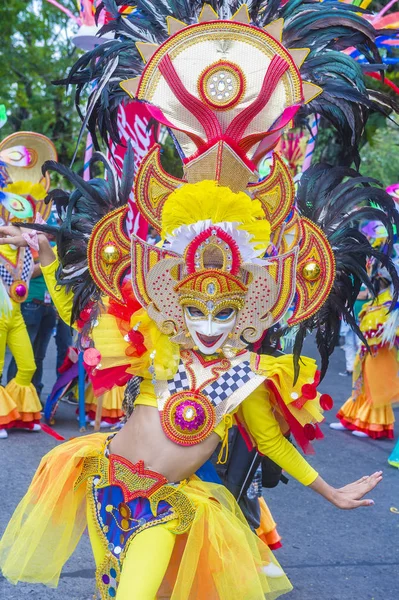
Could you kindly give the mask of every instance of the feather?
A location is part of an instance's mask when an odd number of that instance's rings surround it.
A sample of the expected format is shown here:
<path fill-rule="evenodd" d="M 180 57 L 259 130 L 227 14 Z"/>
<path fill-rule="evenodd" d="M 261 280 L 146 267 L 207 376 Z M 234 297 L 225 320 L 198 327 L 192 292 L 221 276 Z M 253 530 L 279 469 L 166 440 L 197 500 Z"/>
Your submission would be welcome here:
<path fill-rule="evenodd" d="M 356 322 L 353 307 L 362 284 L 366 286 L 374 296 L 374 285 L 367 269 L 368 260 L 373 260 L 387 269 L 392 279 L 393 295 L 391 310 L 395 309 L 399 290 L 399 276 L 391 257 L 394 226 L 399 227 L 399 214 L 396 210 L 394 200 L 378 184 L 374 179 L 362 176 L 352 169 L 345 167 L 331 167 L 325 164 L 317 164 L 306 171 L 301 178 L 297 193 L 297 206 L 300 214 L 309 218 L 325 233 L 334 253 L 336 264 L 336 276 L 331 292 L 323 305 L 315 315 L 298 325 L 294 346 L 294 368 L 298 369 L 300 356 L 306 332 L 316 331 L 316 342 L 321 359 L 321 376 L 325 376 L 330 356 L 334 350 L 342 319 L 346 321 L 367 347 L 367 343 Z M 359 232 L 359 225 L 364 219 L 379 220 L 385 225 L 391 237 L 383 251 L 374 248 L 363 233 Z"/>

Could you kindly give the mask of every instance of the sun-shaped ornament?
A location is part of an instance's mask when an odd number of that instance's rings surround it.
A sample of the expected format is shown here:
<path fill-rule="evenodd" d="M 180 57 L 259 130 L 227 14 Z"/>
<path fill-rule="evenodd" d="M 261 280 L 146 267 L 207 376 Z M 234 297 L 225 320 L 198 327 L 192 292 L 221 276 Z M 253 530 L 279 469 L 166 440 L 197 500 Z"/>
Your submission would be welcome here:
<path fill-rule="evenodd" d="M 215 109 L 222 110 L 226 110 L 236 105 L 241 99 L 245 91 L 245 78 L 243 73 L 239 67 L 233 63 L 225 61 L 220 61 L 211 65 L 201 74 L 198 85 L 198 90 L 202 100 Z"/>

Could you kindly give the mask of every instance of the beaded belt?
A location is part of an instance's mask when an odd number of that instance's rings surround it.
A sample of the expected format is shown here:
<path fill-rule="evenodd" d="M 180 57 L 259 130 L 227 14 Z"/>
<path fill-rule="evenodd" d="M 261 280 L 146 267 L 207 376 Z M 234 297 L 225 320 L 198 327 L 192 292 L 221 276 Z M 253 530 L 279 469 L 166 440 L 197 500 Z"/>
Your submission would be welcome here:
<path fill-rule="evenodd" d="M 97 531 L 106 550 L 106 556 L 102 564 L 98 567 L 96 577 L 98 589 L 103 600 L 115 597 L 120 575 L 122 563 L 132 539 L 140 532 L 150 527 L 173 520 L 178 522 L 171 530 L 174 534 L 181 534 L 188 530 L 195 516 L 195 508 L 183 490 L 187 480 L 177 483 L 169 483 L 164 476 L 145 468 L 143 460 L 135 464 L 122 457 L 114 454 L 107 456 L 103 453 L 85 459 L 81 474 L 75 484 L 75 489 L 87 480 L 87 496 L 91 513 L 95 522 Z"/>

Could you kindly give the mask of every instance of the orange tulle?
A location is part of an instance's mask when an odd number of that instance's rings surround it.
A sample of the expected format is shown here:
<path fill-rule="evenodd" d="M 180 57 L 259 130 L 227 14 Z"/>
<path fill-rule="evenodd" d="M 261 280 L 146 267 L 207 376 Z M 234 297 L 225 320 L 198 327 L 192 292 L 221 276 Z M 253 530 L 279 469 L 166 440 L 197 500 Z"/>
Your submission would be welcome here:
<path fill-rule="evenodd" d="M 282 546 L 281 542 L 281 538 L 277 531 L 276 523 L 275 523 L 271 513 L 263 497 L 259 499 L 259 503 L 261 515 L 260 522 L 260 527 L 256 531 L 256 533 L 263 542 L 268 545 L 270 549 L 275 550 Z"/>
<path fill-rule="evenodd" d="M 195 508 L 194 519 L 187 533 L 177 536 L 174 551 L 158 597 L 177 600 L 273 600 L 293 588 L 284 574 L 276 578 L 268 578 L 263 569 L 271 562 L 279 565 L 268 547 L 252 532 L 232 495 L 221 485 L 203 482 L 194 476 L 180 488 Z M 84 458 L 98 456 L 103 452 L 107 434 L 95 434 L 72 440 L 57 447 L 44 457 L 27 493 L 17 508 L 0 543 L 0 565 L 4 576 L 14 583 L 21 581 L 43 583 L 56 587 L 63 566 L 74 550 L 87 524 L 86 511 L 86 486 L 81 485 L 74 489 L 74 485 L 84 466 Z"/>

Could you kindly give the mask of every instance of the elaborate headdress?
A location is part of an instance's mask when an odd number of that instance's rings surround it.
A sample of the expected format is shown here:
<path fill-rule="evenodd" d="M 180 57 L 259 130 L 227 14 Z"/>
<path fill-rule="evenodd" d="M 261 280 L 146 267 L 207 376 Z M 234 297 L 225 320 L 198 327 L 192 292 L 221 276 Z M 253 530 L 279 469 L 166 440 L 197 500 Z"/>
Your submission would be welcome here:
<path fill-rule="evenodd" d="M 119 202 L 128 200 L 127 176 L 117 196 L 117 183 L 110 165 L 108 182 L 84 182 L 62 167 L 48 166 L 64 173 L 78 187 L 70 199 L 66 223 L 61 229 L 60 247 L 68 265 L 62 264 L 59 281 L 79 287 L 86 302 L 93 286 L 122 307 L 126 304 L 122 281 L 131 268 L 134 295 L 162 331 L 184 347 L 192 347 L 184 320 L 184 306 L 197 306 L 204 315 L 213 315 L 226 305 L 237 310 L 237 319 L 225 350 L 232 352 L 263 337 L 264 331 L 282 319 L 293 303 L 288 325 L 299 327 L 295 349 L 297 359 L 306 330 L 317 328 L 324 372 L 332 342 L 328 337 L 342 314 L 351 321 L 352 305 L 361 282 L 368 283 L 364 260 L 373 252 L 366 238 L 351 228 L 351 221 L 359 216 L 380 218 L 392 232 L 392 223 L 399 221 L 391 197 L 354 171 L 321 167 L 307 172 L 296 204 L 293 178 L 278 153 L 274 151 L 270 176 L 258 182 L 257 161 L 272 149 L 299 109 L 318 112 L 328 118 L 347 139 L 356 155 L 356 145 L 373 101 L 365 88 L 359 64 L 337 51 L 356 45 L 366 57 L 378 63 L 378 53 L 374 44 L 375 29 L 358 14 L 360 9 L 337 2 L 289 2 L 280 8 L 278 2 L 253 2 L 248 6 L 239 2 L 187 3 L 140 1 L 136 3 L 106 0 L 104 4 L 116 19 L 103 29 L 115 32 L 117 39 L 104 44 L 81 58 L 69 74 L 68 83 L 76 83 L 78 103 L 83 86 L 95 79 L 98 83 L 90 98 L 84 123 L 117 141 L 116 114 L 119 103 L 129 96 L 147 104 L 152 117 L 170 129 L 185 166 L 182 181 L 165 172 L 161 165 L 159 145 L 152 148 L 141 164 L 133 187 L 139 211 L 163 235 L 163 246 L 150 246 L 133 234 L 130 240 L 124 224 L 128 208 L 122 205 L 103 217 L 114 193 Z M 87 269 L 82 256 L 75 271 L 70 263 L 80 239 L 83 248 L 88 238 Z M 126 160 L 125 171 L 132 175 L 132 156 Z M 380 255 L 388 269 L 392 268 L 388 258 Z M 91 230 L 96 213 L 101 219 Z M 90 274 L 92 285 L 83 286 Z M 85 308 L 77 297 L 76 308 Z M 370 207 L 375 199 L 381 209 Z"/>
<path fill-rule="evenodd" d="M 40 214 L 44 220 L 48 219 L 51 209 L 51 204 L 44 202 L 50 186 L 50 180 L 48 175 L 43 176 L 41 170 L 45 161 L 57 159 L 57 153 L 53 144 L 46 136 L 32 132 L 18 132 L 10 135 L 0 142 L 0 192 L 1 196 L 0 207 L 0 218 L 5 222 L 28 219 L 35 220 L 35 214 Z"/>

